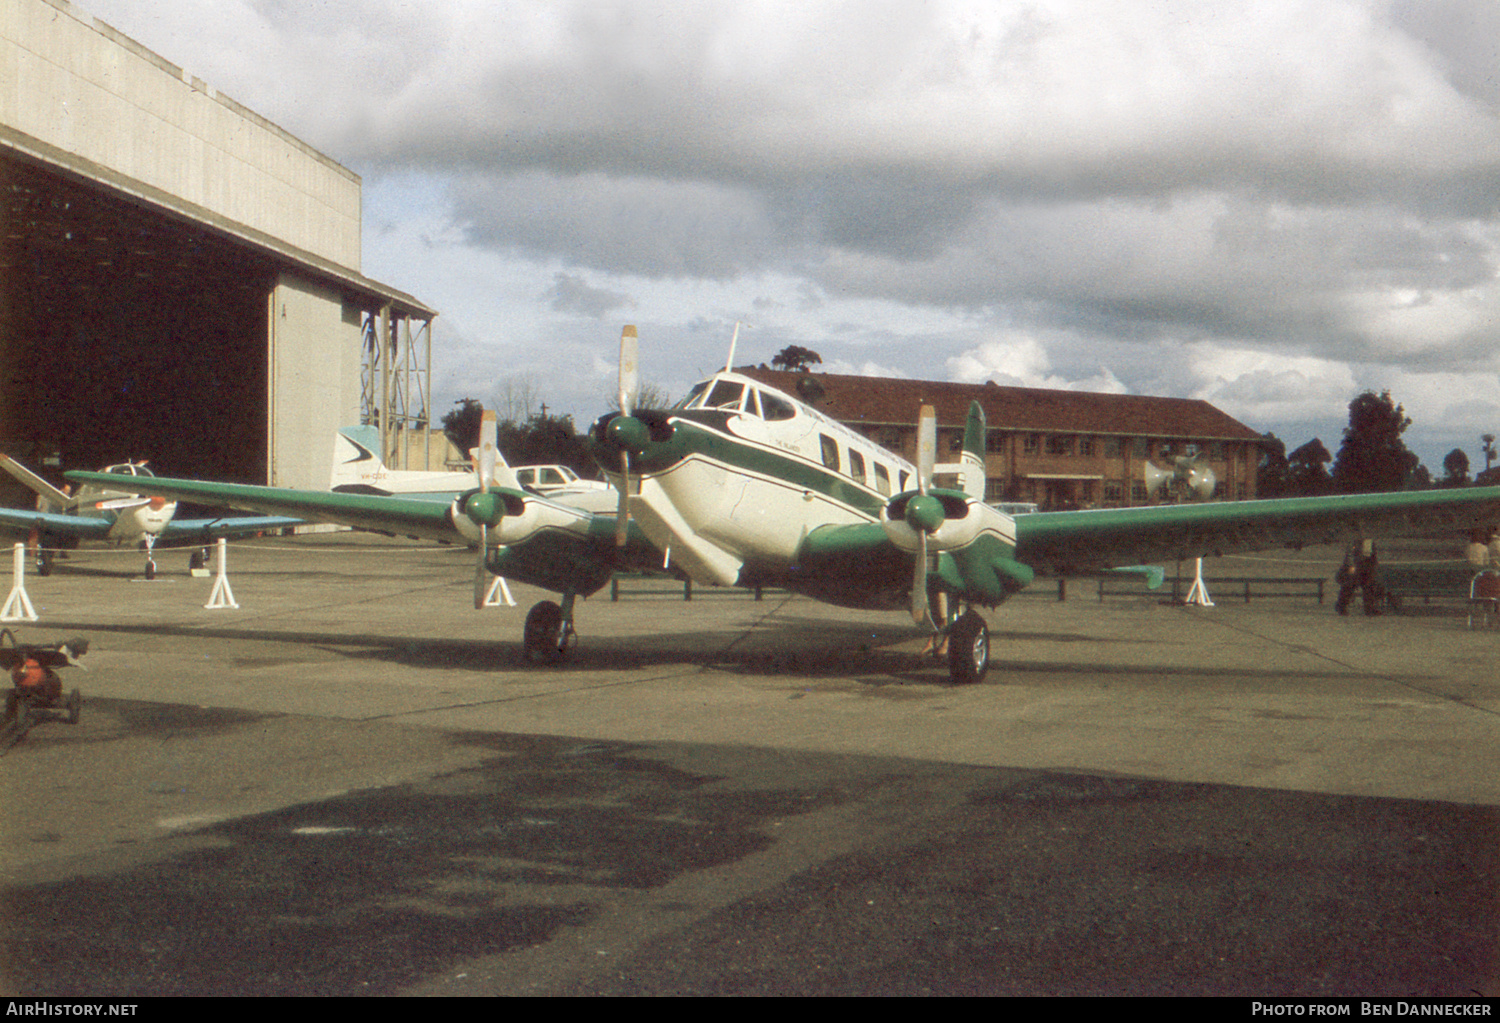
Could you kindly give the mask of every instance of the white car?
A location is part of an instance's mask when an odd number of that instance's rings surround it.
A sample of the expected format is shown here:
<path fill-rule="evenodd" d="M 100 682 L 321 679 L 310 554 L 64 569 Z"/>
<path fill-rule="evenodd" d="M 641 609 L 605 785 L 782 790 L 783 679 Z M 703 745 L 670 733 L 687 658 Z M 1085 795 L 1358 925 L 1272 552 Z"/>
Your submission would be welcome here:
<path fill-rule="evenodd" d="M 514 470 L 521 486 L 538 492 L 545 495 L 553 491 L 564 490 L 595 490 L 612 491 L 610 484 L 600 481 L 583 481 L 570 467 L 563 465 L 516 466 Z"/>

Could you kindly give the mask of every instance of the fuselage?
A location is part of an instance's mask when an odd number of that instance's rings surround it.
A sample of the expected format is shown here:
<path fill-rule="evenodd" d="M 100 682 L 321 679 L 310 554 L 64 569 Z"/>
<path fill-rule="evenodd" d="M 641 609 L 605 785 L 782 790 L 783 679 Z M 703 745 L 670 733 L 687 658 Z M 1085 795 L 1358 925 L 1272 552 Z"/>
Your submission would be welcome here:
<path fill-rule="evenodd" d="M 104 517 L 114 520 L 108 538 L 118 542 L 135 542 L 159 536 L 175 515 L 177 503 L 158 497 L 139 497 L 131 490 L 89 484 L 80 488 L 75 506 L 77 514 Z M 126 477 L 151 477 L 155 475 L 142 463 L 124 463 L 105 467 L 101 472 Z"/>
<path fill-rule="evenodd" d="M 791 396 L 735 372 L 721 372 L 697 385 L 681 403 L 669 410 L 641 410 L 634 415 L 648 425 L 650 440 L 630 452 L 629 511 L 653 544 L 697 582 L 722 585 L 780 585 L 831 600 L 829 579 L 808 574 L 799 563 L 811 533 L 848 527 L 879 525 L 898 549 L 913 552 L 917 545 L 904 521 L 892 521 L 887 513 L 895 499 L 918 488 L 915 465 Z M 950 531 L 961 520 L 965 545 L 983 533 L 1008 550 L 1015 548 L 1012 519 L 959 492 L 945 491 Z M 890 607 L 909 586 L 904 572 L 869 572 L 867 580 L 838 580 L 834 586 L 845 604 Z M 617 487 L 622 483 L 618 455 L 598 460 Z M 612 416 L 603 417 L 594 427 L 594 437 L 608 449 Z M 933 550 L 954 545 L 940 539 Z"/>

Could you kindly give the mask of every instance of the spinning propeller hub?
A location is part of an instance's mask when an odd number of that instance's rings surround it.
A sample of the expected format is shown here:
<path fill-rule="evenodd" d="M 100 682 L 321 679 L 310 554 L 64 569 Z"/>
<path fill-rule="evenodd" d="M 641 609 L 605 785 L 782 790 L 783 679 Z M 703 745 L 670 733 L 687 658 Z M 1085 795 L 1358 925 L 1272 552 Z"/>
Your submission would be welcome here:
<path fill-rule="evenodd" d="M 493 527 L 499 523 L 505 514 L 505 503 L 501 495 L 486 491 L 471 495 L 465 505 L 465 513 L 475 524 Z"/>
<path fill-rule="evenodd" d="M 611 443 L 624 450 L 638 453 L 644 450 L 650 441 L 650 428 L 645 422 L 635 417 L 622 414 L 611 420 L 606 426 L 606 436 Z"/>
<path fill-rule="evenodd" d="M 944 509 L 941 501 L 935 497 L 925 494 L 912 496 L 907 502 L 904 516 L 908 525 L 914 529 L 929 533 L 935 532 L 945 521 Z"/>

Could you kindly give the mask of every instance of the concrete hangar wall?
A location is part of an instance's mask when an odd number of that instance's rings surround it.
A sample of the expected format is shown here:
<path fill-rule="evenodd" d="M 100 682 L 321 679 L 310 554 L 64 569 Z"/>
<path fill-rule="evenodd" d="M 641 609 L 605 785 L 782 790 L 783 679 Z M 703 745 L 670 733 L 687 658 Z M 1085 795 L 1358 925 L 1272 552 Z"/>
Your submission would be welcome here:
<path fill-rule="evenodd" d="M 159 474 L 326 488 L 336 429 L 387 410 L 385 428 L 430 420 L 426 376 L 393 391 L 386 365 L 430 342 L 433 310 L 360 274 L 361 184 L 358 176 L 101 22 L 61 0 L 0 0 L 0 449 L 55 471 L 146 457 Z"/>

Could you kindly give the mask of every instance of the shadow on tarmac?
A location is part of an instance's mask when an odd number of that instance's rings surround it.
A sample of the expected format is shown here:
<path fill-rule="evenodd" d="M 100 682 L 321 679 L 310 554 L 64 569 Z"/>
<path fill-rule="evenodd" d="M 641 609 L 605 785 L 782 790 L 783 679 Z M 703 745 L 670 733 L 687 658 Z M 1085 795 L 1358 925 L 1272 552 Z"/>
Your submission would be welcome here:
<path fill-rule="evenodd" d="M 681 744 L 636 744 L 457 732 L 451 739 L 493 752 L 481 766 L 408 785 L 361 791 L 214 825 L 196 833 L 215 844 L 111 872 L 99 867 L 63 882 L 9 887 L 3 894 L 6 991 L 15 997 L 388 994 L 469 974 L 468 964 L 489 957 L 496 993 L 627 995 L 1451 995 L 1494 993 L 1496 813 L 1488 808 L 852 756 L 814 755 Z M 826 814 L 879 823 L 885 837 L 839 855 L 802 858 L 782 837 L 822 830 Z M 612 921 L 643 937 L 549 969 L 549 950 L 567 931 Z M 775 875 L 728 900 L 694 888 L 698 874 L 768 869 Z M 159 728 L 148 716 L 169 713 L 175 728 L 255 727 L 185 710 L 155 709 L 131 728 Z M 507 979 L 505 962 L 524 952 L 531 972 Z M 935 788 L 959 793 L 943 810 L 931 807 Z"/>

